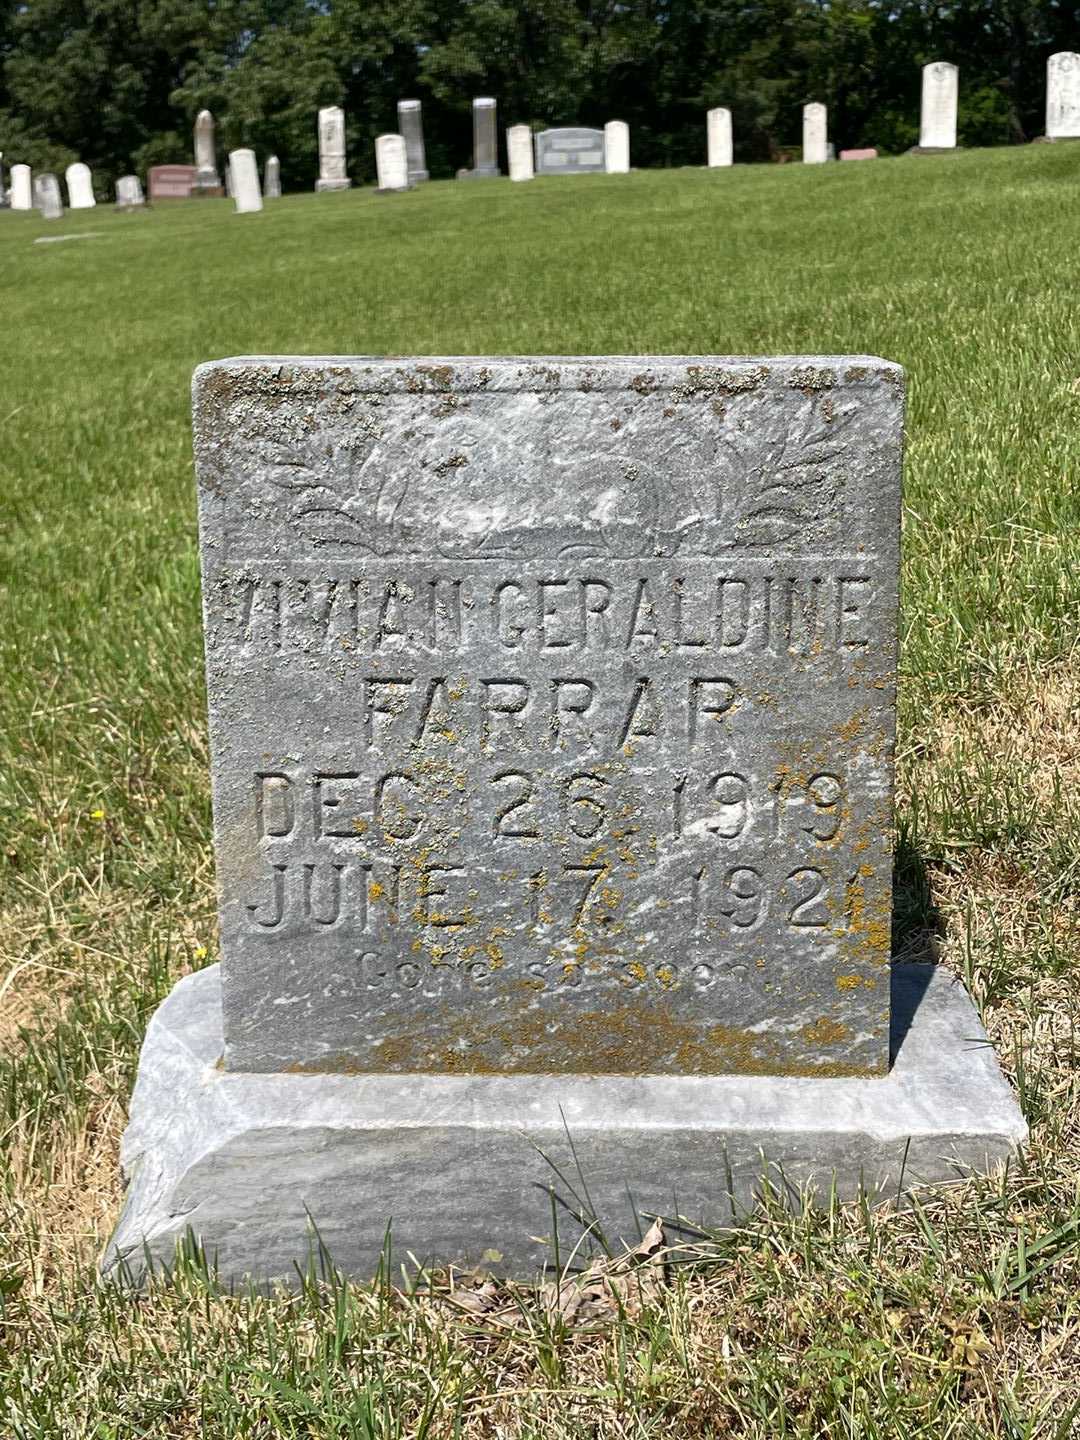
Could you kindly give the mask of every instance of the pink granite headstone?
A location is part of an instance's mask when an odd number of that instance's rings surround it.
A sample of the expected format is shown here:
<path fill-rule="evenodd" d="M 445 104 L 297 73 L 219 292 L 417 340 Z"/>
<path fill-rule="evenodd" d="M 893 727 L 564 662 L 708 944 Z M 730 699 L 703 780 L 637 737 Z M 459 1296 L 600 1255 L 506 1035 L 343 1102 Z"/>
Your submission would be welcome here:
<path fill-rule="evenodd" d="M 867 148 L 858 148 L 842 150 L 838 153 L 840 161 L 855 161 L 875 159 L 878 158 L 878 152 L 876 148 L 869 147 Z"/>

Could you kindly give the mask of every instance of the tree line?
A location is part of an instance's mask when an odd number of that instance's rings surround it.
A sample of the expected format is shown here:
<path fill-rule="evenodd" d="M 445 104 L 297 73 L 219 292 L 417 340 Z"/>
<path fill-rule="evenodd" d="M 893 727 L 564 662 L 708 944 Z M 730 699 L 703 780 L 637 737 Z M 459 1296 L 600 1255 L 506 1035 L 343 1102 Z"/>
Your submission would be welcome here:
<path fill-rule="evenodd" d="M 350 174 L 360 183 L 374 178 L 374 137 L 397 128 L 396 101 L 410 97 L 422 100 L 429 170 L 437 178 L 471 162 L 471 97 L 489 93 L 499 101 L 499 124 L 596 125 L 617 117 L 630 123 L 633 164 L 646 167 L 705 163 L 705 110 L 721 104 L 732 109 L 736 161 L 778 160 L 800 144 L 802 104 L 819 99 L 829 107 L 829 134 L 838 146 L 870 146 L 896 153 L 917 142 L 921 66 L 943 58 L 960 66 L 960 145 L 1019 144 L 1043 133 L 1046 58 L 1057 49 L 1080 49 L 1080 4 L 1013 0 L 562 0 L 132 0 L 0 0 L 0 148 L 6 159 L 60 171 L 75 158 L 88 162 L 103 195 L 120 174 L 167 162 L 191 163 L 193 118 L 204 106 L 215 114 L 220 152 L 243 145 L 280 156 L 285 188 L 309 189 L 317 172 L 316 112 L 321 105 L 339 104 L 346 110 Z"/>

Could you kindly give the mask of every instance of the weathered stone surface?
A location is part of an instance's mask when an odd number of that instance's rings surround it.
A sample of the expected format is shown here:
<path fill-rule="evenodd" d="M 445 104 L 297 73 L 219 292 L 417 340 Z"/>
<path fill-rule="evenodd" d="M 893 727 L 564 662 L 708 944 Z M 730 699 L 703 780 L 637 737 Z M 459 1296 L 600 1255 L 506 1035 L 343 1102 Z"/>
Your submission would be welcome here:
<path fill-rule="evenodd" d="M 221 195 L 221 181 L 216 166 L 215 123 L 212 113 L 204 108 L 197 116 L 194 128 L 195 176 L 192 188 L 193 192 L 208 195 Z"/>
<path fill-rule="evenodd" d="M 399 191 L 409 188 L 406 141 L 400 134 L 386 134 L 377 137 L 375 143 L 377 178 L 377 188 L 381 191 Z"/>
<path fill-rule="evenodd" d="M 954 149 L 956 145 L 958 93 L 958 67 L 948 62 L 933 62 L 923 67 L 921 100 L 919 148 L 929 150 Z"/>
<path fill-rule="evenodd" d="M 16 210 L 28 211 L 34 208 L 32 184 L 32 172 L 30 166 L 23 164 L 13 164 L 11 168 L 11 209 Z"/>
<path fill-rule="evenodd" d="M 1048 139 L 1080 138 L 1080 52 L 1059 52 L 1049 57 L 1047 64 L 1046 135 Z"/>
<path fill-rule="evenodd" d="M 608 121 L 604 128 L 604 141 L 605 169 L 607 173 L 630 173 L 629 127 L 626 122 L 619 120 Z"/>
<path fill-rule="evenodd" d="M 345 113 L 340 107 L 324 107 L 318 111 L 318 132 L 320 167 L 320 174 L 314 186 L 317 192 L 347 189 L 352 185 L 346 171 Z"/>
<path fill-rule="evenodd" d="M 506 136 L 509 176 L 512 181 L 518 182 L 534 179 L 534 167 L 532 133 L 529 125 L 518 125 L 507 128 Z"/>
<path fill-rule="evenodd" d="M 501 1256 L 494 1269 L 528 1276 L 554 1261 L 550 1192 L 574 1202 L 544 1155 L 572 1179 L 582 1173 L 596 1214 L 613 1242 L 637 1240 L 637 1213 L 664 1213 L 714 1227 L 741 1219 L 764 1175 L 795 1203 L 800 1192 L 826 1196 L 834 1178 L 842 1199 L 866 1192 L 872 1201 L 929 1183 L 946 1182 L 1010 1159 L 1026 1138 L 1026 1127 L 965 991 L 945 971 L 919 964 L 892 972 L 895 1061 L 888 1077 L 871 1080 L 758 1077 L 347 1076 L 239 1075 L 221 1071 L 220 990 L 216 968 L 185 978 L 150 1021 L 121 1156 L 130 1187 L 123 1216 L 103 1264 L 142 1280 L 148 1253 L 155 1265 L 169 1265 L 177 1242 L 194 1232 L 227 1281 L 296 1282 L 311 1250 L 313 1221 L 334 1262 L 364 1280 L 374 1273 L 390 1219 L 395 1253 L 472 1266 L 493 1250 Z M 564 1263 L 579 1235 L 563 1210 L 559 1238 Z"/>
<path fill-rule="evenodd" d="M 874 1074 L 887 1058 L 894 659 L 903 377 L 898 366 L 867 357 L 763 359 L 232 360 L 198 369 L 195 407 L 228 1067 L 246 1070 Z"/>
<path fill-rule="evenodd" d="M 497 112 L 496 99 L 489 97 L 478 97 L 473 99 L 473 166 L 468 178 L 494 178 L 499 176 L 497 145 Z"/>
<path fill-rule="evenodd" d="M 69 208 L 74 209 L 94 208 L 96 202 L 92 186 L 92 176 L 89 167 L 80 161 L 67 166 L 65 177 L 69 200 Z"/>
<path fill-rule="evenodd" d="M 603 173 L 605 169 L 605 139 L 603 131 L 584 127 L 564 127 L 540 132 L 535 136 L 536 169 L 538 174 Z"/>
<path fill-rule="evenodd" d="M 263 192 L 264 198 L 280 198 L 282 194 L 280 172 L 280 161 L 276 155 L 272 155 L 267 158 L 264 168 L 264 175 Z"/>
<path fill-rule="evenodd" d="M 186 199 L 191 197 L 197 174 L 196 167 L 183 165 L 163 165 L 150 168 L 148 172 L 148 188 L 151 201 L 166 199 Z"/>
<path fill-rule="evenodd" d="M 43 219 L 52 220 L 63 218 L 63 205 L 59 182 L 55 174 L 46 172 L 34 177 L 34 190 L 35 204 Z"/>
<path fill-rule="evenodd" d="M 116 182 L 116 203 L 119 208 L 133 208 L 145 205 L 144 197 L 141 183 L 137 175 L 126 175 L 118 178 Z"/>
<path fill-rule="evenodd" d="M 707 163 L 710 168 L 727 167 L 733 165 L 732 120 L 730 109 L 722 106 L 707 111 Z"/>
<path fill-rule="evenodd" d="M 397 109 L 399 133 L 404 137 L 406 143 L 408 178 L 410 184 L 422 183 L 429 179 L 429 173 L 426 167 L 426 161 L 423 131 L 421 101 L 413 99 L 406 99 L 398 102 Z"/>
<path fill-rule="evenodd" d="M 827 118 L 827 108 L 824 104 L 813 102 L 803 106 L 803 134 L 802 155 L 803 163 L 826 163 L 828 159 Z"/>
<path fill-rule="evenodd" d="M 259 213 L 263 207 L 256 157 L 252 149 L 242 148 L 229 152 L 229 176 L 231 180 L 231 193 L 237 213 Z"/>

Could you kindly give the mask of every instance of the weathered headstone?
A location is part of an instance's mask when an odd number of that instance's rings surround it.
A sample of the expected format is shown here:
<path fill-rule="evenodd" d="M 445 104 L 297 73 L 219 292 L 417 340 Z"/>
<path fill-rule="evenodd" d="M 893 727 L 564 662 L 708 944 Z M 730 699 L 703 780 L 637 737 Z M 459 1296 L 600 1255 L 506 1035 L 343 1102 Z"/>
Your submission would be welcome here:
<path fill-rule="evenodd" d="M 1047 63 L 1046 136 L 1049 140 L 1080 138 L 1080 52 L 1059 52 L 1050 56 Z"/>
<path fill-rule="evenodd" d="M 35 176 L 33 184 L 35 205 L 44 219 L 53 220 L 62 218 L 64 211 L 59 181 L 55 174 L 46 172 Z"/>
<path fill-rule="evenodd" d="M 377 181 L 377 187 L 380 192 L 391 192 L 409 189 L 407 150 L 405 138 L 399 134 L 385 134 L 376 138 L 375 145 Z"/>
<path fill-rule="evenodd" d="M 248 148 L 240 148 L 229 153 L 229 172 L 232 182 L 232 190 L 236 213 L 255 213 L 263 210 L 263 201 L 260 187 L 257 163 L 254 151 Z"/>
<path fill-rule="evenodd" d="M 69 208 L 74 209 L 93 208 L 96 204 L 92 183 L 92 176 L 89 167 L 81 162 L 76 162 L 66 167 L 65 178 L 68 195 Z"/>
<path fill-rule="evenodd" d="M 229 199 L 234 199 L 235 195 L 235 190 L 234 181 L 231 164 L 231 156 L 227 156 L 223 171 L 225 197 Z"/>
<path fill-rule="evenodd" d="M 346 171 L 345 113 L 339 106 L 321 108 L 318 113 L 318 132 L 320 173 L 315 185 L 316 192 L 350 189 L 351 183 Z"/>
<path fill-rule="evenodd" d="M 518 182 L 534 179 L 534 164 L 532 130 L 528 125 L 517 125 L 507 128 L 506 137 L 509 177 L 513 181 Z"/>
<path fill-rule="evenodd" d="M 839 153 L 839 161 L 858 161 L 874 159 L 878 158 L 878 150 L 873 147 L 842 149 Z"/>
<path fill-rule="evenodd" d="M 620 120 L 613 120 L 606 123 L 604 130 L 604 143 L 605 169 L 607 173 L 616 174 L 630 173 L 629 124 Z"/>
<path fill-rule="evenodd" d="M 264 168 L 263 198 L 280 198 L 282 193 L 280 174 L 280 161 L 276 155 L 272 155 L 267 158 Z"/>
<path fill-rule="evenodd" d="M 955 149 L 957 140 L 958 66 L 941 61 L 924 65 L 922 73 L 919 150 L 930 152 Z"/>
<path fill-rule="evenodd" d="M 826 163 L 828 159 L 827 122 L 827 108 L 823 103 L 812 102 L 803 106 L 803 133 L 802 156 L 803 162 L 809 164 Z"/>
<path fill-rule="evenodd" d="M 541 175 L 554 174 L 603 173 L 605 169 L 605 139 L 603 131 L 584 127 L 563 127 L 540 132 L 535 135 L 536 172 Z"/>
<path fill-rule="evenodd" d="M 733 165 L 732 119 L 730 108 L 718 107 L 707 111 L 707 163 L 710 168 L 727 167 Z"/>
<path fill-rule="evenodd" d="M 473 120 L 473 167 L 467 174 L 467 178 L 494 178 L 499 176 L 497 144 L 497 112 L 496 99 L 489 97 L 478 97 L 473 100 L 472 110 Z"/>
<path fill-rule="evenodd" d="M 149 198 L 151 202 L 164 199 L 191 199 L 197 173 L 195 166 L 170 164 L 152 167 L 148 171 L 147 179 Z"/>
<path fill-rule="evenodd" d="M 630 1238 L 641 1210 L 725 1224 L 751 1199 L 765 1164 L 780 1168 L 780 1187 L 887 1193 L 1011 1155 L 1025 1128 L 962 989 L 931 966 L 902 966 L 895 980 L 890 1074 L 891 816 L 903 375 L 888 361 L 854 358 L 240 359 L 200 367 L 194 389 L 222 966 L 184 979 L 150 1024 L 123 1150 L 130 1196 L 106 1265 L 165 1262 L 190 1228 L 228 1278 L 293 1279 L 315 1237 L 347 1272 L 373 1271 L 391 1213 L 395 1246 L 430 1260 L 473 1263 L 492 1247 L 519 1273 L 543 1259 L 557 1168 L 579 1171 L 610 1239 Z"/>
<path fill-rule="evenodd" d="M 204 197 L 221 197 L 222 185 L 216 164 L 215 123 L 211 112 L 204 108 L 197 116 L 194 128 L 194 146 L 196 173 L 191 194 Z"/>
<path fill-rule="evenodd" d="M 429 174 L 426 165 L 422 120 L 421 101 L 413 99 L 398 101 L 397 108 L 399 133 L 404 137 L 406 143 L 408 178 L 410 184 L 417 184 L 429 180 Z"/>
<path fill-rule="evenodd" d="M 126 175 L 118 178 L 116 185 L 116 203 L 119 208 L 136 208 L 144 205 L 144 197 L 141 183 L 137 175 Z"/>
<path fill-rule="evenodd" d="M 7 208 L 9 203 L 7 193 L 4 176 L 3 156 L 3 152 L 0 152 L 0 208 Z"/>
<path fill-rule="evenodd" d="M 31 167 L 24 164 L 13 164 L 11 168 L 11 206 L 13 210 L 29 211 L 33 209 L 32 174 Z"/>

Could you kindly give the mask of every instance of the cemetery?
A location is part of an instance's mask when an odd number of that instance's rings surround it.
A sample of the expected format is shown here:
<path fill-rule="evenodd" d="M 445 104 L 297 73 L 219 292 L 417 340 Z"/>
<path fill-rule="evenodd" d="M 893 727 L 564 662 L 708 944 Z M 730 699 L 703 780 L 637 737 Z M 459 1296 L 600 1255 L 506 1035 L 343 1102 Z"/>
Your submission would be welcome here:
<path fill-rule="evenodd" d="M 6 1138 L 0 1154 L 0 1433 L 35 1436 L 1071 1435 L 1080 1424 L 1080 1171 L 1078 703 L 1080 323 L 1073 297 L 1080 201 L 1080 58 L 1060 49 L 1045 59 L 1040 144 L 970 145 L 964 69 L 941 57 L 920 66 L 908 145 L 879 148 L 812 92 L 790 113 L 795 163 L 747 163 L 739 104 L 700 106 L 694 164 L 652 166 L 648 127 L 611 111 L 580 124 L 539 121 L 477 84 L 454 151 L 408 92 L 372 118 L 332 102 L 312 108 L 307 169 L 199 102 L 178 154 L 107 176 L 82 158 L 47 169 L 4 149 L 0 241 L 8 351 L 0 466 L 5 506 L 0 1027 Z"/>

